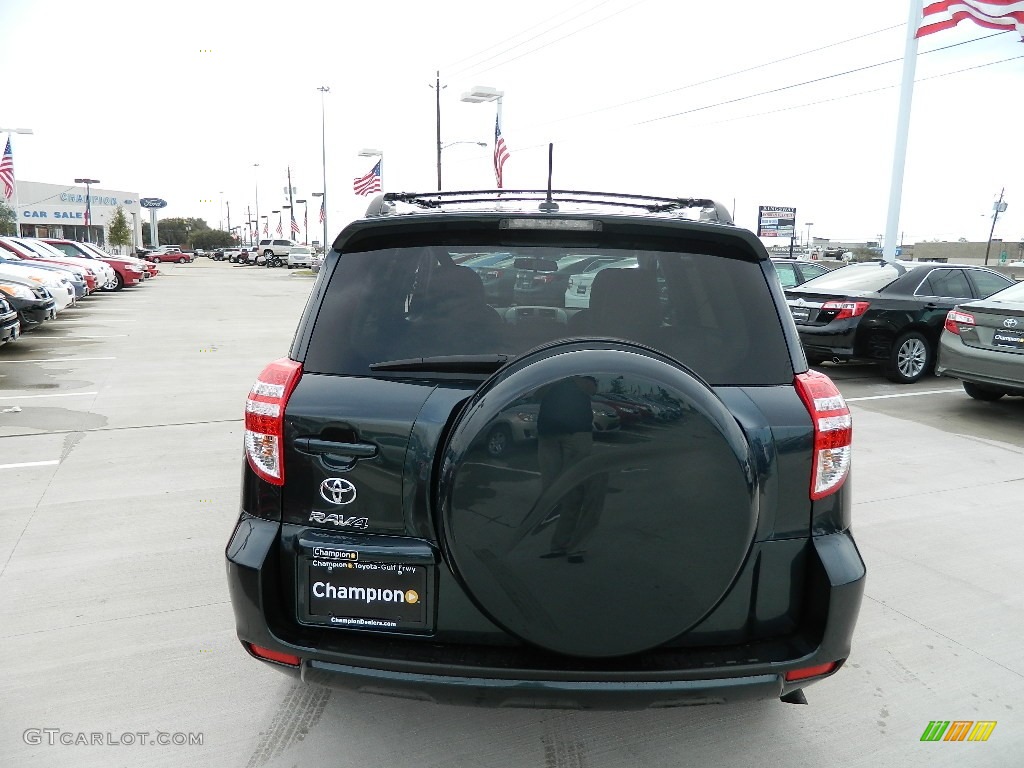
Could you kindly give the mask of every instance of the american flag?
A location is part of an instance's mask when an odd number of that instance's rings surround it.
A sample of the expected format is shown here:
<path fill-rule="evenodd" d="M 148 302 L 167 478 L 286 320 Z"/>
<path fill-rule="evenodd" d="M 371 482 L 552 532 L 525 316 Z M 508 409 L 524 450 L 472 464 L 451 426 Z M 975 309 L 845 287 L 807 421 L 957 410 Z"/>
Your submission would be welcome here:
<path fill-rule="evenodd" d="M 282 222 L 282 218 L 280 215 L 278 224 L 276 228 L 276 233 L 280 238 L 283 234 Z"/>
<path fill-rule="evenodd" d="M 308 239 L 308 205 L 304 205 L 304 231 L 306 235 L 306 239 Z"/>
<path fill-rule="evenodd" d="M 14 196 L 15 187 L 12 149 L 9 136 L 8 136 L 6 148 L 0 161 L 0 181 L 2 181 L 4 189 L 5 199 L 10 199 Z"/>
<path fill-rule="evenodd" d="M 503 187 L 503 167 L 510 154 L 503 139 L 498 118 L 496 116 L 495 131 L 494 156 L 493 157 L 496 184 L 499 189 Z"/>
<path fill-rule="evenodd" d="M 360 195 L 367 195 L 376 192 L 382 191 L 381 170 L 381 161 L 379 160 L 368 174 L 362 177 L 355 178 L 353 183 L 355 194 Z"/>
<path fill-rule="evenodd" d="M 326 213 L 325 206 L 326 202 L 324 197 L 322 201 L 320 209 L 319 218 L 320 224 L 325 222 Z"/>
<path fill-rule="evenodd" d="M 300 228 L 296 221 L 293 213 L 291 216 L 291 221 L 290 225 L 292 234 L 297 236 L 300 232 Z"/>
<path fill-rule="evenodd" d="M 265 220 L 264 223 L 263 232 L 263 236 L 265 237 L 269 236 L 269 224 L 268 220 Z"/>
<path fill-rule="evenodd" d="M 916 34 L 917 38 L 956 26 L 960 21 L 969 20 L 980 26 L 1005 31 L 1016 30 L 1024 40 L 1024 3 L 1020 0 L 940 0 L 926 4 L 923 10 L 924 18 Z"/>

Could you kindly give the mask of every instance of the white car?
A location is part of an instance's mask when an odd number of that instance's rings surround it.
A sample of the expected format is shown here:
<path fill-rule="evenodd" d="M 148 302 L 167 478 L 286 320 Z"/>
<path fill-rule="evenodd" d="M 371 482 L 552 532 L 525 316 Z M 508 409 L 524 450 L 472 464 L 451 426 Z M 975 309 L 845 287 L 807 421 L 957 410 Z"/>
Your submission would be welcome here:
<path fill-rule="evenodd" d="M 614 262 L 597 262 L 583 272 L 570 276 L 564 298 L 564 307 L 569 308 L 589 308 L 592 284 L 598 272 L 606 268 L 633 269 L 638 267 L 637 259 L 633 257 Z"/>
<path fill-rule="evenodd" d="M 33 238 L 11 238 L 13 242 L 34 253 L 42 259 L 50 259 L 74 265 L 79 268 L 89 271 L 95 277 L 98 288 L 116 285 L 116 274 L 113 268 L 106 263 L 94 260 L 70 256 L 41 240 Z"/>
<path fill-rule="evenodd" d="M 136 257 L 124 255 L 113 255 L 105 251 L 96 245 L 89 243 L 80 243 L 87 251 L 95 255 L 99 259 L 115 259 L 137 267 L 142 273 L 145 279 L 150 277 L 148 270 L 149 264 L 144 260 Z"/>
<path fill-rule="evenodd" d="M 305 246 L 295 246 L 290 251 L 287 258 L 287 267 L 290 269 L 297 267 L 305 267 L 309 268 L 312 266 L 313 254 L 312 248 Z"/>
<path fill-rule="evenodd" d="M 61 311 L 73 303 L 75 294 L 73 286 L 67 278 L 60 277 L 58 273 L 37 268 L 27 265 L 6 262 L 0 264 L 0 278 L 7 278 L 35 283 L 46 288 L 54 298 L 57 312 Z"/>

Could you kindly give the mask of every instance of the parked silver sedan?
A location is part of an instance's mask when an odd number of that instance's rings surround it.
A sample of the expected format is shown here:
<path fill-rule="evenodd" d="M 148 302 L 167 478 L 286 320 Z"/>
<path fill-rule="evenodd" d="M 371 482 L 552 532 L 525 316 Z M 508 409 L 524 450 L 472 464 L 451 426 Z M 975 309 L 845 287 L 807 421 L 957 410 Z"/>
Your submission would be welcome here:
<path fill-rule="evenodd" d="M 1018 283 L 986 298 L 959 305 L 948 313 L 940 340 L 938 360 L 936 368 L 937 375 L 960 379 L 967 394 L 978 400 L 994 401 L 1006 395 L 1024 395 L 1024 283 Z"/>

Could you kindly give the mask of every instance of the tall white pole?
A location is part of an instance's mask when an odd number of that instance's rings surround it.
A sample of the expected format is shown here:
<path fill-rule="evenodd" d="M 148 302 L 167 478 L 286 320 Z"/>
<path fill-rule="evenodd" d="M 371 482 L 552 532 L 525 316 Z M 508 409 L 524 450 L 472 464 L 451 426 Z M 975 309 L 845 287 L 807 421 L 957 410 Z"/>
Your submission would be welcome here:
<path fill-rule="evenodd" d="M 898 232 L 911 111 L 918 45 L 916 34 L 922 18 L 922 0 L 909 0 L 909 10 L 902 82 L 897 126 L 886 228 L 883 249 L 883 260 L 891 261 L 896 258 L 897 238 Z"/>
<path fill-rule="evenodd" d="M 330 88 L 326 86 L 322 86 L 317 89 L 321 94 L 322 137 L 322 208 L 324 216 L 323 219 L 323 242 L 322 246 L 325 257 L 329 249 L 328 240 L 327 201 L 326 166 L 326 149 L 325 104 L 324 97 L 325 93 L 329 92 Z"/>

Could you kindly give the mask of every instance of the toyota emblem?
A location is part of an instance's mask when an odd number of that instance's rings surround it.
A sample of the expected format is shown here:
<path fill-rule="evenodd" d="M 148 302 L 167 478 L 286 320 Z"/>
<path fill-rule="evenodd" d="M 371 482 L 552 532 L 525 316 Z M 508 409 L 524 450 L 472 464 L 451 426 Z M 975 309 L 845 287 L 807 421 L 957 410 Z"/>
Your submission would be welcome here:
<path fill-rule="evenodd" d="M 340 478 L 328 478 L 321 483 L 320 490 L 320 494 L 323 499 L 328 502 L 337 505 L 346 505 L 354 501 L 356 497 L 356 488 L 350 481 Z"/>
<path fill-rule="evenodd" d="M 1012 328 L 1017 327 L 1018 323 L 1017 319 L 1011 317 L 1004 320 L 1003 325 L 1008 328 Z"/>

